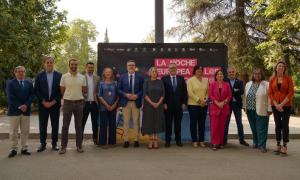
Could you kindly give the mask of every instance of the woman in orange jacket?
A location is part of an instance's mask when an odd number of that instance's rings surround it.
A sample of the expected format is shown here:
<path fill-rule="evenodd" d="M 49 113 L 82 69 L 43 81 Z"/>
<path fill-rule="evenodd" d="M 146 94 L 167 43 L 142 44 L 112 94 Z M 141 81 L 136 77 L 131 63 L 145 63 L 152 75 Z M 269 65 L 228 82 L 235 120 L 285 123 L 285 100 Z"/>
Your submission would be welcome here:
<path fill-rule="evenodd" d="M 275 154 L 285 156 L 287 155 L 287 144 L 289 141 L 289 120 L 291 112 L 291 101 L 294 94 L 294 85 L 291 77 L 287 75 L 286 70 L 286 64 L 281 61 L 276 64 L 274 69 L 274 73 L 270 80 L 269 85 L 269 96 L 271 101 L 273 114 L 274 114 L 275 128 L 276 137 L 277 143 L 277 147 L 275 151 L 274 150 Z M 281 147 L 281 141 L 283 138 L 283 143 Z"/>

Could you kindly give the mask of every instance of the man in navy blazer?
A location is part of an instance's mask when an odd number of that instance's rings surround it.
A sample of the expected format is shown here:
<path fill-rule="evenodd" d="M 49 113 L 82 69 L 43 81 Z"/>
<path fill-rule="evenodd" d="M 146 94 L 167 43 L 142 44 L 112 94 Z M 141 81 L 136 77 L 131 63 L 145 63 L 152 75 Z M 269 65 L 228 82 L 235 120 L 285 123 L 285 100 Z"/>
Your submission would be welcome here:
<path fill-rule="evenodd" d="M 135 72 L 136 66 L 135 62 L 134 60 L 130 60 L 128 61 L 127 62 L 127 70 L 128 72 L 121 75 L 119 79 L 118 86 L 118 92 L 120 96 L 120 105 L 123 109 L 124 127 L 123 126 L 124 132 L 123 136 L 124 142 L 124 148 L 128 148 L 129 146 L 129 139 L 128 135 L 129 131 L 129 125 L 131 117 L 132 117 L 134 126 L 134 147 L 139 147 L 139 109 L 142 105 L 143 87 L 144 80 L 143 76 Z"/>
<path fill-rule="evenodd" d="M 60 115 L 61 99 L 60 86 L 60 82 L 62 74 L 54 70 L 54 60 L 51 56 L 44 59 L 44 71 L 38 74 L 35 80 L 34 92 L 38 100 L 39 116 L 40 143 L 40 145 L 37 150 L 37 152 L 43 152 L 46 148 L 47 130 L 49 115 L 51 120 L 52 132 L 51 134 L 52 138 L 52 150 L 58 151 L 59 149 L 57 145 L 58 137 L 59 119 Z"/>
<path fill-rule="evenodd" d="M 28 150 L 27 140 L 29 135 L 30 123 L 31 105 L 33 97 L 33 85 L 31 81 L 25 79 L 25 75 L 26 71 L 23 66 L 18 66 L 14 69 L 15 77 L 17 78 L 10 80 L 7 84 L 6 91 L 8 99 L 8 115 L 10 119 L 10 138 L 12 142 L 11 150 L 8 156 L 10 158 L 14 157 L 17 153 L 18 147 L 18 132 L 20 126 L 21 134 L 21 147 L 22 145 L 21 154 L 24 155 L 32 155 Z"/>
<path fill-rule="evenodd" d="M 232 92 L 232 98 L 230 102 L 230 111 L 227 120 L 224 132 L 224 142 L 225 146 L 227 143 L 227 139 L 229 126 L 232 112 L 233 112 L 235 117 L 238 131 L 239 140 L 240 144 L 245 146 L 249 146 L 249 145 L 244 139 L 244 133 L 242 121 L 242 96 L 244 92 L 244 87 L 243 82 L 236 77 L 236 69 L 232 67 L 227 68 L 228 75 L 228 79 L 226 80 L 229 84 L 231 88 Z"/>
<path fill-rule="evenodd" d="M 181 123 L 183 112 L 187 102 L 187 90 L 186 83 L 183 76 L 177 75 L 177 68 L 175 63 L 170 63 L 169 66 L 169 75 L 164 76 L 162 79 L 163 82 L 165 87 L 165 101 L 164 105 L 165 113 L 166 128 L 165 139 L 165 147 L 170 147 L 171 138 L 172 134 L 172 125 L 174 121 L 174 128 L 176 145 L 180 147 L 182 147 L 183 146 L 181 140 Z"/>

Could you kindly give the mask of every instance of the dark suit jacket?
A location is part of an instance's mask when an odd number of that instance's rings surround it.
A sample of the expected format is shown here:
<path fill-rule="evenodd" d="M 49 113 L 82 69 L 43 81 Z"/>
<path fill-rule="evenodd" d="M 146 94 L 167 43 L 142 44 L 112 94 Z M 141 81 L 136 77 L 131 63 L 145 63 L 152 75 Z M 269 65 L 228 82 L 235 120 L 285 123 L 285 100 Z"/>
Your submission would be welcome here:
<path fill-rule="evenodd" d="M 34 91 L 36 96 L 38 100 L 39 107 L 43 107 L 42 102 L 43 100 L 48 101 L 56 100 L 56 105 L 55 103 L 54 107 L 60 107 L 61 103 L 60 83 L 60 82 L 62 74 L 56 71 L 53 72 L 53 80 L 51 93 L 51 97 L 49 99 L 49 92 L 48 87 L 47 76 L 45 71 L 39 73 L 36 78 L 35 80 Z"/>
<path fill-rule="evenodd" d="M 120 98 L 120 102 L 119 100 L 120 106 L 125 107 L 127 104 L 128 100 L 126 96 L 125 95 L 126 93 L 130 93 L 129 80 L 128 73 L 125 73 L 121 75 L 118 82 L 118 91 Z M 134 80 L 134 94 L 138 96 L 137 100 L 135 100 L 136 106 L 138 108 L 140 108 L 142 104 L 143 90 L 144 77 L 141 75 L 137 73 L 135 73 Z"/>
<path fill-rule="evenodd" d="M 236 78 L 234 84 L 233 88 L 231 85 L 230 80 L 231 79 L 227 79 L 225 80 L 229 83 L 232 93 L 232 97 L 230 103 L 232 106 L 233 100 L 232 102 L 233 96 L 236 100 L 236 103 L 240 109 L 241 107 L 242 109 L 243 104 L 242 106 L 242 99 L 241 95 L 242 96 L 244 92 L 244 88 L 243 81 L 240 80 Z M 236 91 L 234 91 L 234 89 L 239 89 Z"/>
<path fill-rule="evenodd" d="M 187 90 L 186 83 L 183 77 L 178 75 L 176 75 L 177 85 L 176 91 L 174 93 L 173 88 L 170 75 L 168 75 L 161 78 L 164 84 L 165 90 L 165 98 L 164 100 L 168 107 L 169 108 L 181 109 L 181 105 L 183 104 L 187 104 Z"/>
<path fill-rule="evenodd" d="M 24 80 L 24 87 L 22 87 L 17 79 L 13 79 L 7 82 L 6 91 L 8 99 L 8 116 L 17 116 L 22 114 L 26 116 L 29 116 L 31 112 L 31 105 L 34 94 L 33 89 L 33 83 L 29 80 Z M 18 107 L 25 104 L 26 106 L 27 104 L 27 110 L 26 112 L 22 112 Z"/>

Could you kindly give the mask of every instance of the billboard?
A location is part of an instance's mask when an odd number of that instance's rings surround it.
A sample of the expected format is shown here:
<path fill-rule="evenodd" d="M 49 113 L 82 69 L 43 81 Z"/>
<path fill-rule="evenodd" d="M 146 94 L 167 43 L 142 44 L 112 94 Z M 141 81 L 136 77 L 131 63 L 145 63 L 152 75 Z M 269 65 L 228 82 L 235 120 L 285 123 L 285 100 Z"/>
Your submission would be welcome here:
<path fill-rule="evenodd" d="M 200 65 L 204 67 L 204 76 L 208 78 L 210 82 L 214 81 L 214 74 L 219 69 L 225 70 L 227 67 L 227 46 L 222 43 L 99 43 L 98 46 L 97 72 L 100 76 L 104 67 L 111 67 L 114 71 L 116 77 L 118 78 L 120 74 L 126 72 L 126 62 L 129 60 L 135 60 L 137 69 L 135 70 L 147 76 L 148 69 L 153 66 L 157 67 L 160 78 L 161 77 L 168 74 L 168 65 L 172 62 L 176 63 L 178 73 L 187 79 L 192 76 L 193 68 L 196 65 Z M 187 112 L 184 112 L 182 123 L 182 140 L 190 140 L 189 125 L 189 116 Z M 123 132 L 122 123 L 123 125 L 122 114 L 119 110 L 117 121 L 118 126 L 117 131 L 118 137 L 122 139 Z M 209 140 L 209 122 L 209 118 L 207 115 L 206 126 L 206 140 Z"/>

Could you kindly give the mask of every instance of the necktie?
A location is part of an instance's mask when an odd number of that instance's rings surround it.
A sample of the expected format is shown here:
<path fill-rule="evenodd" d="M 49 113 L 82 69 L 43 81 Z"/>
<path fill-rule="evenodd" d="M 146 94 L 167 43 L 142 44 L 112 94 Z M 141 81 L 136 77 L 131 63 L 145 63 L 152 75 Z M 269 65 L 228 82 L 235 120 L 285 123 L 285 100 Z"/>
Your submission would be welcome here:
<path fill-rule="evenodd" d="M 176 79 L 173 75 L 172 79 L 173 91 L 175 92 L 177 87 L 176 80 Z"/>
<path fill-rule="evenodd" d="M 20 83 L 20 84 L 23 89 L 24 85 L 23 80 L 21 80 Z"/>
<path fill-rule="evenodd" d="M 130 92 L 133 93 L 133 75 L 130 75 L 129 88 L 130 86 Z"/>

